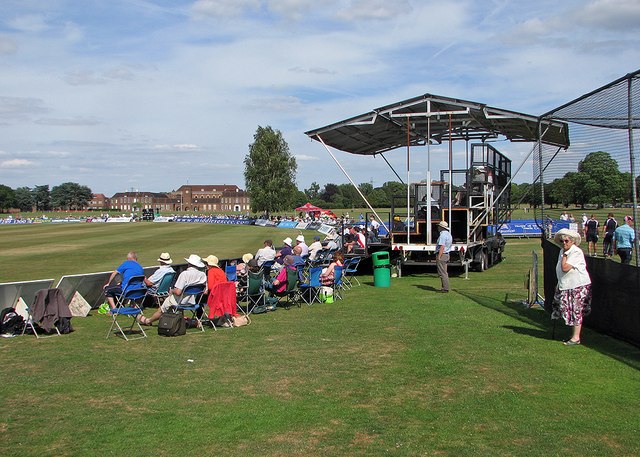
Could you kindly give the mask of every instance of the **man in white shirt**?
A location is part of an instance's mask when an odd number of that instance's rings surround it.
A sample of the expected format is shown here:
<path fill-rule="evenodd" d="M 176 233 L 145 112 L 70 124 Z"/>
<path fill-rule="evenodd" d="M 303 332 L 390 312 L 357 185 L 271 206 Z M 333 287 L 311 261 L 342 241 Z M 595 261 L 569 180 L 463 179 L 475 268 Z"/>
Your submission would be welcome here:
<path fill-rule="evenodd" d="M 264 247 L 258 250 L 254 258 L 259 266 L 262 266 L 264 262 L 271 261 L 275 260 L 276 252 L 273 247 L 273 243 L 271 239 L 264 240 Z"/>
<path fill-rule="evenodd" d="M 322 243 L 320 241 L 320 236 L 316 235 L 315 237 L 314 235 L 314 241 L 309 247 L 309 260 L 315 260 L 316 257 L 319 251 L 323 249 Z"/>
<path fill-rule="evenodd" d="M 171 267 L 172 261 L 169 253 L 165 252 L 160 255 L 160 257 L 156 260 L 160 263 L 160 267 L 150 276 L 144 280 L 150 292 L 155 292 L 165 275 L 170 273 L 174 273 L 174 269 Z"/>

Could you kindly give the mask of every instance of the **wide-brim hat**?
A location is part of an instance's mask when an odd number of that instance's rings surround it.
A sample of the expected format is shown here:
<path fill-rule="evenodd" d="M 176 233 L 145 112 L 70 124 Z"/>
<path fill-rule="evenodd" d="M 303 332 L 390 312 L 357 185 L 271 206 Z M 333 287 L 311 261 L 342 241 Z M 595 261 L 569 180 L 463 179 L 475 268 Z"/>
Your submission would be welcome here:
<path fill-rule="evenodd" d="M 189 257 L 184 259 L 190 264 L 196 267 L 200 268 L 204 267 L 204 263 L 202 261 L 201 257 L 195 254 L 191 254 Z"/>
<path fill-rule="evenodd" d="M 210 255 L 203 259 L 202 259 L 204 262 L 210 266 L 218 266 L 219 260 L 217 256 L 213 255 Z"/>
<path fill-rule="evenodd" d="M 169 265 L 173 263 L 169 253 L 165 252 L 163 252 L 156 261 L 161 262 Z"/>
<path fill-rule="evenodd" d="M 571 238 L 576 246 L 579 246 L 581 242 L 581 237 L 579 233 L 575 231 L 566 228 L 562 228 L 556 233 L 554 237 L 554 241 L 558 244 L 562 245 L 562 238 L 567 237 Z"/>
<path fill-rule="evenodd" d="M 283 240 L 283 243 L 289 246 L 293 245 L 292 244 L 292 239 L 289 237 L 288 237 Z"/>
<path fill-rule="evenodd" d="M 440 221 L 438 224 L 438 226 L 444 229 L 449 229 L 449 226 L 447 222 L 445 221 Z"/>
<path fill-rule="evenodd" d="M 254 258 L 253 254 L 249 253 L 247 253 L 243 255 L 242 258 L 243 263 L 247 263 Z"/>
<path fill-rule="evenodd" d="M 300 242 L 304 242 L 305 240 L 304 235 L 301 234 L 296 237 L 296 241 Z"/>

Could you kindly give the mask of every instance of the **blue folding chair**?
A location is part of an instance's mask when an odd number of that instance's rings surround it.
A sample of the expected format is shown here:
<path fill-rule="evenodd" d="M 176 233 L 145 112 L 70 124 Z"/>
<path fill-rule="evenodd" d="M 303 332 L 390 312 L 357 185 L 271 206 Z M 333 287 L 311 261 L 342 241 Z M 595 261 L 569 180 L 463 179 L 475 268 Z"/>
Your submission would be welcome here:
<path fill-rule="evenodd" d="M 355 275 L 357 271 L 359 264 L 361 261 L 362 257 L 358 256 L 351 258 L 345 262 L 343 273 L 343 282 L 346 289 L 352 289 L 354 280 L 359 286 L 360 284 L 358 279 Z"/>
<path fill-rule="evenodd" d="M 186 311 L 191 313 L 191 318 L 195 320 L 197 324 L 196 328 L 203 332 L 205 332 L 201 317 L 197 316 L 202 308 L 201 316 L 205 315 L 203 308 L 204 306 L 201 302 L 206 288 L 206 284 L 193 284 L 185 287 L 176 308 L 176 312 L 182 311 L 183 313 Z M 195 303 L 190 303 L 192 296 L 194 299 Z M 214 330 L 216 326 L 212 323 Z"/>
<path fill-rule="evenodd" d="M 225 272 L 227 279 L 227 281 L 237 281 L 237 270 L 236 265 L 227 265 L 225 268 Z"/>
<path fill-rule="evenodd" d="M 147 336 L 143 328 L 138 321 L 139 316 L 142 315 L 142 308 L 137 302 L 143 300 L 147 293 L 147 289 L 144 285 L 135 287 L 131 287 L 132 283 L 130 280 L 128 288 L 117 298 L 116 308 L 111 310 L 112 320 L 111 326 L 107 334 L 107 339 L 112 333 L 115 326 L 117 329 L 116 334 L 119 334 L 127 341 L 134 339 L 146 338 Z M 128 316 L 133 320 L 130 326 L 123 328 L 118 321 L 118 316 Z M 130 335 L 137 333 L 141 334 L 134 337 L 127 337 L 127 333 Z M 136 325 L 140 331 L 133 331 Z"/>
<path fill-rule="evenodd" d="M 308 272 L 308 282 L 303 282 L 298 285 L 300 296 L 305 303 L 310 307 L 315 301 L 319 301 L 319 292 L 322 285 L 320 278 L 322 271 L 322 267 L 311 267 Z"/>

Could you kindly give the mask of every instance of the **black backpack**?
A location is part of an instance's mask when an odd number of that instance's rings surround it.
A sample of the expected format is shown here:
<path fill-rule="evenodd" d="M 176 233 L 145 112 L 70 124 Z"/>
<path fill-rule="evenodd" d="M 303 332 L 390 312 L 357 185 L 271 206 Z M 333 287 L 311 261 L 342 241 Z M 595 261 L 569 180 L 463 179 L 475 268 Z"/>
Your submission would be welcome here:
<path fill-rule="evenodd" d="M 16 310 L 13 308 L 4 308 L 0 313 L 0 334 L 6 334 L 17 335 L 21 333 L 23 329 L 24 325 L 24 320 L 22 316 L 16 313 Z"/>
<path fill-rule="evenodd" d="M 171 312 L 171 311 L 162 314 L 158 322 L 158 334 L 165 336 L 178 336 L 185 335 L 186 331 L 186 323 L 182 312 Z"/>

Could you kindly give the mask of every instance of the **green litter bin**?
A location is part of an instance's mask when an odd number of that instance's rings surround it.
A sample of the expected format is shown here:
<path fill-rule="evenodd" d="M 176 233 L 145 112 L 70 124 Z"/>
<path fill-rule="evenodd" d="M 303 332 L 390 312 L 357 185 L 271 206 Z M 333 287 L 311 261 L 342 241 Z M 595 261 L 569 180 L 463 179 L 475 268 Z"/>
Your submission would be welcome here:
<path fill-rule="evenodd" d="M 374 278 L 374 287 L 390 287 L 390 282 L 391 277 L 390 268 L 390 263 L 389 252 L 383 251 L 379 251 L 372 254 L 372 258 Z"/>

